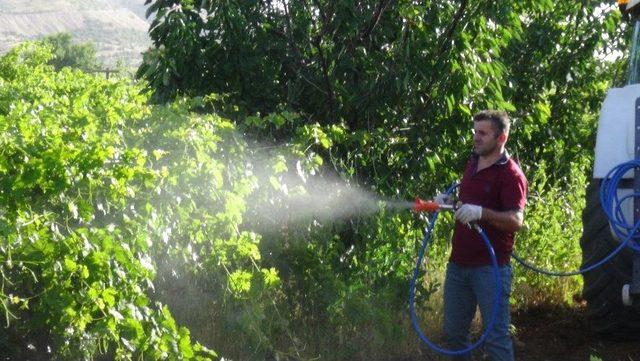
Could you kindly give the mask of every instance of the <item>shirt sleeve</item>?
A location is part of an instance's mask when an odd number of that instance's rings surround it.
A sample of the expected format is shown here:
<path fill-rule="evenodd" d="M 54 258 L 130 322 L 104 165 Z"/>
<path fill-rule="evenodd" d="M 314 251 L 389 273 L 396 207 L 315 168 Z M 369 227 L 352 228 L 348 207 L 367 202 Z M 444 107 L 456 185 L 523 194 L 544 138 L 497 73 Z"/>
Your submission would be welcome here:
<path fill-rule="evenodd" d="M 518 210 L 523 211 L 525 207 L 528 188 L 527 180 L 521 170 L 517 168 L 511 168 L 508 173 L 508 176 L 504 177 L 504 182 L 500 194 L 501 201 L 504 210 Z"/>

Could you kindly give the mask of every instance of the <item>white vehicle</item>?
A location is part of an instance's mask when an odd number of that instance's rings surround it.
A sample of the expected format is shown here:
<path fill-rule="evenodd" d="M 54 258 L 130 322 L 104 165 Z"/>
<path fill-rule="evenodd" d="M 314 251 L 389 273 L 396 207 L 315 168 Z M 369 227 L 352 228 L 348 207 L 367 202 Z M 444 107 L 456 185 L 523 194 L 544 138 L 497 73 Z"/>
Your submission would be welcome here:
<path fill-rule="evenodd" d="M 581 242 L 583 257 L 583 267 L 594 263 L 604 258 L 620 245 L 624 238 L 614 233 L 612 224 L 601 207 L 600 192 L 600 185 L 611 169 L 622 163 L 640 160 L 640 0 L 618 0 L 618 4 L 626 17 L 633 25 L 632 49 L 629 59 L 629 67 L 627 85 L 621 88 L 610 88 L 601 109 L 597 133 L 593 179 L 587 190 L 586 208 L 583 213 L 583 231 Z M 600 267 L 584 274 L 583 296 L 587 302 L 587 314 L 593 331 L 616 338 L 640 335 L 640 252 L 627 247 Z M 633 225 L 640 220 L 640 168 L 635 168 L 625 174 L 616 191 L 619 198 L 630 197 L 620 203 L 620 216 L 628 224 Z"/>

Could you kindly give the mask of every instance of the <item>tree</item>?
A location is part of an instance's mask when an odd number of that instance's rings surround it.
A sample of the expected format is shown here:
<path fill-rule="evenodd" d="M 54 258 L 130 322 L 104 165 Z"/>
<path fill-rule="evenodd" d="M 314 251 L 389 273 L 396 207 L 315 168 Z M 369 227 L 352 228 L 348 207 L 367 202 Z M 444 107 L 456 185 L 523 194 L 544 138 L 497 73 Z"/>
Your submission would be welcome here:
<path fill-rule="evenodd" d="M 420 2 L 405 0 L 356 1 L 346 0 L 244 1 L 204 1 L 148 0 L 148 14 L 156 16 L 149 31 L 155 47 L 146 53 L 137 75 L 147 81 L 156 101 L 166 101 L 180 94 L 192 96 L 214 93 L 224 94 L 246 114 L 267 114 L 280 109 L 292 109 L 302 113 L 301 123 L 342 124 L 354 134 L 380 132 L 381 143 L 369 150 L 368 165 L 359 166 L 359 174 L 368 182 L 374 178 L 371 161 L 390 178 L 405 179 L 414 175 L 419 168 L 433 173 L 444 164 L 455 169 L 466 156 L 471 113 L 485 108 L 498 108 L 510 111 L 516 120 L 512 144 L 525 165 L 540 162 L 570 164 L 580 159 L 581 164 L 589 163 L 581 147 L 593 144 L 593 120 L 608 83 L 613 78 L 598 55 L 625 47 L 619 35 L 620 13 L 606 2 L 585 0 L 571 3 L 555 3 L 545 0 L 517 2 L 477 2 L 444 0 Z M 336 146 L 332 154 L 344 161 L 350 150 Z M 277 132 L 262 136 L 277 141 L 286 140 L 290 135 Z M 553 170 L 553 179 L 560 179 L 568 169 L 561 166 Z M 396 154 L 398 162 L 389 162 L 388 154 Z"/>
<path fill-rule="evenodd" d="M 56 70 L 62 69 L 64 67 L 69 67 L 76 68 L 87 71 L 95 69 L 97 65 L 95 46 L 91 43 L 83 43 L 79 44 L 73 43 L 71 34 L 63 32 L 45 37 L 43 40 L 44 43 L 50 45 L 53 49 L 53 57 L 49 63 L 54 66 Z"/>

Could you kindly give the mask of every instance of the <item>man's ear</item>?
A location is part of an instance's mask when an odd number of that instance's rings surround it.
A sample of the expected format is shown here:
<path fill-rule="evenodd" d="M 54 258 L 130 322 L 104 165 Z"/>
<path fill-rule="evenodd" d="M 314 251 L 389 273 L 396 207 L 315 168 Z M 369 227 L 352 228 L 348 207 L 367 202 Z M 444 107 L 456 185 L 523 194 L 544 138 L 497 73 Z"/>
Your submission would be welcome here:
<path fill-rule="evenodd" d="M 498 137 L 499 142 L 502 144 L 506 143 L 507 138 L 507 134 L 503 132 L 504 133 L 501 133 Z"/>

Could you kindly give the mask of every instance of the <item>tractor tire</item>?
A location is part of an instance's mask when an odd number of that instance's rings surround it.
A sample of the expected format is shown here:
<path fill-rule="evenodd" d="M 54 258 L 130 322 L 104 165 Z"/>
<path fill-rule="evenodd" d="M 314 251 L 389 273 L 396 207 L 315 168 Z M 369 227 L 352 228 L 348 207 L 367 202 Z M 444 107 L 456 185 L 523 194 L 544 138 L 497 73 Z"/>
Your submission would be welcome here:
<path fill-rule="evenodd" d="M 587 302 L 587 317 L 592 331 L 604 337 L 614 339 L 640 339 L 640 306 L 636 305 L 629 307 L 624 306 L 622 302 L 622 285 L 632 283 L 633 250 L 626 248 L 602 266 L 583 274 L 583 297 Z M 582 250 L 582 268 L 589 266 L 603 259 L 620 244 L 611 233 L 609 222 L 600 204 L 599 193 L 601 180 L 593 179 L 587 189 L 586 196 L 586 206 L 582 214 L 583 232 L 580 242 Z"/>

